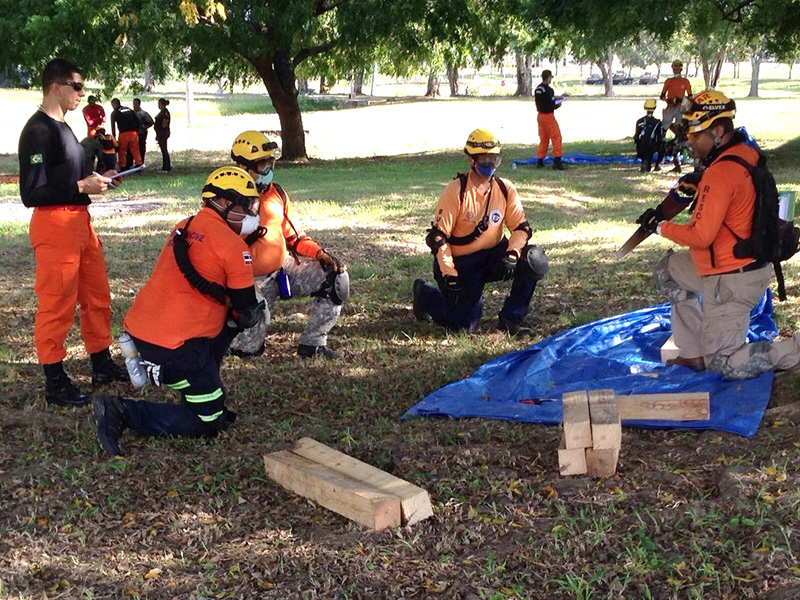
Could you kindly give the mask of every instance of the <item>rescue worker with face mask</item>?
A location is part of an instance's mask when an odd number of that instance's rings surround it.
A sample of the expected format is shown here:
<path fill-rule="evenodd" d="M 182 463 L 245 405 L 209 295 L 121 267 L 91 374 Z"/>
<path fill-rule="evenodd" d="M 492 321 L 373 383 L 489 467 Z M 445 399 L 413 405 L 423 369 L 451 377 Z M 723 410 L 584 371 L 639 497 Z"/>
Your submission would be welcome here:
<path fill-rule="evenodd" d="M 258 326 L 240 334 L 231 345 L 231 352 L 241 356 L 257 355 L 263 351 L 266 336 L 276 300 L 312 296 L 312 302 L 308 322 L 299 340 L 297 355 L 305 358 L 320 356 L 331 359 L 341 357 L 341 352 L 328 347 L 328 334 L 337 322 L 344 302 L 349 294 L 349 275 L 344 264 L 304 232 L 297 219 L 291 199 L 286 191 L 273 181 L 279 149 L 277 144 L 259 131 L 245 131 L 236 137 L 232 145 L 231 156 L 234 162 L 254 177 L 260 196 L 260 229 L 246 240 L 253 255 L 253 271 L 257 286 L 267 303 Z"/>
<path fill-rule="evenodd" d="M 646 230 L 688 247 L 688 251 L 670 253 L 657 264 L 654 275 L 658 289 L 672 305 L 672 326 L 675 344 L 680 348 L 679 357 L 668 362 L 701 371 L 708 369 L 731 379 L 754 377 L 766 371 L 789 368 L 800 362 L 800 335 L 777 342 L 746 343 L 750 312 L 763 296 L 772 276 L 772 264 L 749 257 L 738 257 L 735 248 L 740 240 L 748 240 L 752 233 L 756 194 L 752 177 L 740 160 L 754 167 L 759 161 L 761 152 L 749 144 L 744 133 L 734 129 L 735 102 L 716 90 L 704 90 L 685 103 L 683 120 L 688 130 L 688 143 L 694 156 L 705 168 L 697 185 L 691 219 L 684 225 L 665 220 L 660 208 L 648 209 L 637 220 Z"/>
<path fill-rule="evenodd" d="M 34 327 L 34 340 L 39 362 L 43 367 L 46 381 L 45 396 L 47 403 L 62 406 L 80 406 L 88 404 L 90 398 L 74 386 L 64 370 L 62 362 L 66 355 L 65 341 L 74 320 L 76 306 L 80 306 L 80 328 L 85 347 L 91 358 L 93 385 L 127 380 L 126 370 L 112 361 L 109 351 L 110 343 L 111 297 L 102 245 L 92 225 L 88 207 L 91 202 L 90 195 L 105 192 L 117 172 L 109 169 L 102 176 L 92 172 L 86 162 L 84 150 L 65 121 L 65 114 L 79 105 L 84 93 L 84 85 L 79 68 L 68 60 L 57 58 L 47 64 L 42 72 L 43 103 L 24 127 L 19 140 L 20 194 L 24 206 L 33 208 L 29 233 L 36 263 L 34 290 L 38 301 Z"/>
<path fill-rule="evenodd" d="M 226 391 L 220 377 L 221 361 L 235 335 L 257 323 L 264 304 L 257 300 L 252 271 L 252 256 L 243 238 L 257 230 L 259 200 L 255 182 L 244 170 L 231 166 L 215 170 L 208 178 L 202 193 L 204 207 L 195 215 L 181 222 L 169 236 L 149 280 L 136 297 L 124 320 L 124 328 L 140 354 L 147 380 L 154 385 L 163 385 L 178 392 L 182 398 L 181 404 L 155 402 L 103 396 L 93 398 L 93 408 L 102 447 L 111 455 L 120 455 L 119 437 L 127 427 L 142 435 L 212 436 L 232 423 L 236 415 L 225 407 Z"/>
<path fill-rule="evenodd" d="M 548 270 L 547 258 L 540 248 L 529 243 L 532 233 L 515 187 L 510 181 L 496 177 L 495 173 L 501 162 L 502 152 L 499 140 L 487 129 L 476 129 L 469 135 L 464 149 L 470 168 L 467 174 L 458 174 L 442 193 L 426 241 L 434 256 L 433 273 L 438 287 L 431 286 L 423 279 L 416 279 L 413 285 L 413 313 L 419 321 L 431 320 L 450 330 L 476 330 L 482 314 L 482 294 L 485 283 L 511 280 L 511 290 L 499 314 L 498 328 L 511 334 L 535 334 L 534 330 L 524 322 L 536 286 Z M 510 238 L 504 237 L 504 225 L 511 233 Z"/>

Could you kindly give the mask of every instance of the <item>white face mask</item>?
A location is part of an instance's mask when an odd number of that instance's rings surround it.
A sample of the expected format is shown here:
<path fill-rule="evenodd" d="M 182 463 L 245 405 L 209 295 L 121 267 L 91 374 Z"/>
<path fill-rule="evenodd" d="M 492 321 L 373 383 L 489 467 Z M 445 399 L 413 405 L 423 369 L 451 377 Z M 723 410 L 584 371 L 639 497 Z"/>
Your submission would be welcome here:
<path fill-rule="evenodd" d="M 258 228 L 259 224 L 259 217 L 252 215 L 247 215 L 240 221 L 241 225 L 240 236 L 246 236 L 254 232 Z"/>

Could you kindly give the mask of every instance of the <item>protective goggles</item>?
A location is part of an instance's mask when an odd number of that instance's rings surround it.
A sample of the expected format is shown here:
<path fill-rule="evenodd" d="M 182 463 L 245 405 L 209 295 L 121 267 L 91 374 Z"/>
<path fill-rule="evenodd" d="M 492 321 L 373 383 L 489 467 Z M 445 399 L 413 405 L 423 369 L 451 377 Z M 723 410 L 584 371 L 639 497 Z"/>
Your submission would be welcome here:
<path fill-rule="evenodd" d="M 232 189 L 221 188 L 212 184 L 208 184 L 203 189 L 203 193 L 208 192 L 212 193 L 215 197 L 222 198 L 231 202 L 233 206 L 238 206 L 244 209 L 249 215 L 258 216 L 260 205 L 260 197 L 246 196 Z"/>
<path fill-rule="evenodd" d="M 466 146 L 473 148 L 488 149 L 492 149 L 500 146 L 500 142 L 491 140 L 489 141 L 478 142 L 472 141 L 467 141 Z"/>
<path fill-rule="evenodd" d="M 71 87 L 74 91 L 79 92 L 83 90 L 85 86 L 84 82 L 68 81 L 62 81 L 58 84 Z"/>
<path fill-rule="evenodd" d="M 481 154 L 479 155 L 473 155 L 473 160 L 479 165 L 483 165 L 492 164 L 496 168 L 500 166 L 502 159 L 502 154 Z"/>

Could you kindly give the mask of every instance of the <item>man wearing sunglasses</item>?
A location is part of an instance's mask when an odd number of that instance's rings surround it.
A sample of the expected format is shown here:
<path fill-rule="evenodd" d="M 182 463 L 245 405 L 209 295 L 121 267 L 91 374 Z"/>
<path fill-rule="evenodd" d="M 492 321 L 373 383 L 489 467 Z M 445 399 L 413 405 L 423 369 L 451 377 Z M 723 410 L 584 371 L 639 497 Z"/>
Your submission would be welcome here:
<path fill-rule="evenodd" d="M 46 378 L 45 397 L 48 403 L 63 406 L 81 406 L 89 403 L 89 398 L 77 389 L 64 371 L 62 362 L 66 355 L 65 341 L 73 321 L 76 306 L 80 304 L 80 327 L 85 346 L 91 357 L 93 385 L 127 380 L 127 371 L 112 361 L 109 351 L 111 343 L 110 330 L 111 298 L 102 246 L 92 225 L 88 210 L 90 195 L 104 193 L 117 171 L 109 170 L 102 175 L 92 172 L 87 166 L 83 149 L 65 120 L 66 113 L 77 108 L 84 94 L 84 86 L 79 68 L 68 60 L 57 58 L 47 63 L 42 74 L 43 100 L 39 109 L 25 125 L 19 141 L 20 195 L 25 206 L 34 208 L 29 233 L 36 261 L 35 290 L 38 302 L 34 326 L 34 344 Z"/>
<path fill-rule="evenodd" d="M 260 232 L 246 240 L 253 254 L 253 272 L 258 286 L 266 301 L 266 307 L 259 325 L 241 333 L 231 345 L 231 352 L 243 356 L 259 354 L 263 349 L 273 307 L 277 298 L 313 297 L 308 322 L 300 337 L 297 352 L 300 357 L 307 358 L 318 356 L 329 359 L 339 358 L 342 353 L 327 346 L 327 335 L 335 325 L 349 293 L 349 275 L 344 264 L 303 231 L 296 218 L 292 201 L 286 191 L 273 180 L 275 163 L 279 150 L 278 145 L 260 131 L 245 131 L 238 135 L 232 145 L 231 156 L 236 164 L 247 171 L 255 180 L 261 199 Z"/>
<path fill-rule="evenodd" d="M 499 140 L 487 129 L 476 129 L 469 136 L 464 149 L 470 168 L 469 173 L 459 173 L 442 193 L 426 242 L 434 255 L 433 270 L 438 289 L 419 278 L 413 283 L 413 313 L 419 321 L 432 321 L 451 330 L 476 330 L 482 314 L 482 294 L 485 283 L 512 280 L 511 289 L 499 314 L 497 328 L 512 334 L 535 334 L 534 330 L 524 322 L 536 286 L 548 270 L 547 258 L 541 249 L 528 243 L 532 234 L 515 187 L 510 181 L 494 176 L 501 162 L 502 153 Z M 504 224 L 511 233 L 510 239 L 504 236 Z"/>

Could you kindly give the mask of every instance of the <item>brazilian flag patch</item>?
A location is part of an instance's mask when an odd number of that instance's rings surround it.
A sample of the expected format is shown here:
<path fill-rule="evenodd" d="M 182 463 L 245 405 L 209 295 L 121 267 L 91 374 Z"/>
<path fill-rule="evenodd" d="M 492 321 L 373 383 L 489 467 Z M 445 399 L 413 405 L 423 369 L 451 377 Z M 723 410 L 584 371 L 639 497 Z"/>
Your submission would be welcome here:
<path fill-rule="evenodd" d="M 43 164 L 44 160 L 43 159 L 43 154 L 39 153 L 40 154 L 34 154 L 30 155 L 30 164 Z"/>

